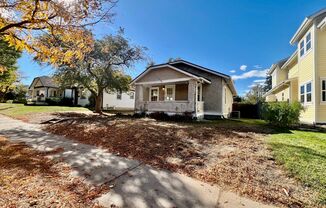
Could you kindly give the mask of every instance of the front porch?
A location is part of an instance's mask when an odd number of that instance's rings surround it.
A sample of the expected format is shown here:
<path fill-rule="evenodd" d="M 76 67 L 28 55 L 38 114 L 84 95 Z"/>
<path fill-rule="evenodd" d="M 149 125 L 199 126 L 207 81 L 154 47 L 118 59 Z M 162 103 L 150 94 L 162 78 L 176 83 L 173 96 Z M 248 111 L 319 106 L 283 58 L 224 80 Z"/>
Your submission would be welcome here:
<path fill-rule="evenodd" d="M 45 102 L 46 98 L 55 97 L 61 97 L 62 95 L 62 91 L 57 88 L 51 87 L 33 87 L 35 88 L 30 89 L 30 97 L 32 101 L 39 102 Z"/>
<path fill-rule="evenodd" d="M 204 104 L 202 94 L 203 86 L 204 82 L 192 79 L 187 80 L 181 80 L 177 81 L 171 80 L 165 80 L 164 82 L 160 82 L 142 83 L 136 84 L 136 90 L 139 95 L 136 100 L 136 112 L 140 113 L 141 112 L 151 113 L 156 112 L 164 112 L 168 114 L 176 114 L 191 113 L 195 117 L 204 117 Z"/>

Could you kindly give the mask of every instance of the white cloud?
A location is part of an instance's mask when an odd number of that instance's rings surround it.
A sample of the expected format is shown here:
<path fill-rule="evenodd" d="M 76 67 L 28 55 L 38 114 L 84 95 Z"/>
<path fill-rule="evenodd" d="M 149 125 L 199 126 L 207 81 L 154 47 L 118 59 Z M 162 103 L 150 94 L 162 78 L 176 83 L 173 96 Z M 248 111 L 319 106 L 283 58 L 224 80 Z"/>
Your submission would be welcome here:
<path fill-rule="evenodd" d="M 230 70 L 230 73 L 235 73 L 237 71 L 233 70 Z"/>
<path fill-rule="evenodd" d="M 263 67 L 260 65 L 254 65 L 253 67 L 256 69 L 261 69 Z"/>
<path fill-rule="evenodd" d="M 248 86 L 248 88 L 252 88 L 256 86 L 265 86 L 265 84 L 263 83 L 257 83 L 253 82 L 252 84 Z"/>
<path fill-rule="evenodd" d="M 245 79 L 255 77 L 260 77 L 265 78 L 268 71 L 268 69 L 264 69 L 266 70 L 254 70 L 246 72 L 240 75 L 233 75 L 232 78 L 234 80 Z"/>
<path fill-rule="evenodd" d="M 255 80 L 252 82 L 257 83 L 263 83 L 267 80 L 263 79 L 258 79 L 260 80 Z"/>
<path fill-rule="evenodd" d="M 251 88 L 256 86 L 258 84 L 252 84 L 247 87 L 250 88 Z"/>
<path fill-rule="evenodd" d="M 240 70 L 245 71 L 247 69 L 247 65 L 241 65 L 240 68 Z"/>

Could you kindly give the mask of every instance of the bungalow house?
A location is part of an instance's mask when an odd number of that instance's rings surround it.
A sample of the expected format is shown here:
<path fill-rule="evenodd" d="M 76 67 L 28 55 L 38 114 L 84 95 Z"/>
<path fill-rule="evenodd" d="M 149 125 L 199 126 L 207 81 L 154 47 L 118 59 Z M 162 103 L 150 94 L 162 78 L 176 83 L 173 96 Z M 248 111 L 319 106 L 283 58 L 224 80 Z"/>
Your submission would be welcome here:
<path fill-rule="evenodd" d="M 176 114 L 191 113 L 193 117 L 200 118 L 206 118 L 229 117 L 232 110 L 233 97 L 236 96 L 236 91 L 232 80 L 230 76 L 183 60 L 178 60 L 172 62 L 151 66 L 133 80 L 131 84 L 135 87 L 135 113 L 146 112 L 146 113 L 161 112 L 165 112 L 168 114 Z"/>
<path fill-rule="evenodd" d="M 84 106 L 89 104 L 89 98 L 91 94 L 88 90 L 80 87 L 79 88 L 75 87 L 67 89 L 60 89 L 58 85 L 54 81 L 51 77 L 47 76 L 42 76 L 34 78 L 34 79 L 29 87 L 29 97 L 33 102 L 44 103 L 47 98 L 57 98 L 57 97 L 61 98 L 65 97 L 66 98 L 72 98 L 74 105 L 79 105 Z M 128 92 L 103 92 L 103 103 L 102 105 L 104 110 L 108 109 L 127 110 L 134 110 L 134 91 L 130 91 Z"/>
<path fill-rule="evenodd" d="M 60 89 L 58 84 L 56 84 L 54 80 L 51 77 L 47 76 L 41 76 L 33 79 L 32 83 L 29 87 L 29 98 L 34 102 L 44 103 L 45 102 L 47 98 L 57 98 L 57 97 L 61 98 L 65 97 L 66 98 L 72 98 L 73 100 L 73 104 L 76 105 L 86 106 L 89 102 L 88 99 L 90 95 L 90 93 L 86 90 L 82 88 L 76 88 L 76 87 L 68 89 Z"/>
<path fill-rule="evenodd" d="M 301 114 L 300 121 L 303 123 L 326 123 L 326 8 L 313 14 L 305 19 L 290 40 L 290 44 L 296 47 L 296 49 L 290 57 L 282 60 L 272 65 L 268 73 L 272 78 L 272 89 L 265 94 L 266 100 L 268 102 L 274 102 L 278 101 L 293 102 L 300 101 L 306 110 Z"/>

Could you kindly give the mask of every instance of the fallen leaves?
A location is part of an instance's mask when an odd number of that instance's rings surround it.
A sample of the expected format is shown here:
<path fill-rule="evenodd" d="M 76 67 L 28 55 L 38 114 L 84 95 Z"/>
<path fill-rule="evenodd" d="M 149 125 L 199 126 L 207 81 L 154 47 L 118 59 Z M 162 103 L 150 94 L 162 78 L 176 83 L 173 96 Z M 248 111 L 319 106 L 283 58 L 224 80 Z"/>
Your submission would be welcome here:
<path fill-rule="evenodd" d="M 269 129 L 256 126 L 237 126 L 209 124 L 187 124 L 160 122 L 150 119 L 136 119 L 112 117 L 113 118 L 94 116 L 82 116 L 84 117 L 45 126 L 46 130 L 56 134 L 63 135 L 80 142 L 101 147 L 120 156 L 136 159 L 157 168 L 161 168 L 183 173 L 206 182 L 214 183 L 241 194 L 261 201 L 278 205 L 296 207 L 313 206 L 313 194 L 296 180 L 287 176 L 286 172 L 273 160 L 271 153 L 259 138 L 264 134 L 272 131 Z M 284 190 L 292 190 L 285 193 Z"/>
<path fill-rule="evenodd" d="M 95 187 L 90 185 L 86 185 L 81 178 L 70 176 L 71 168 L 63 163 L 57 162 L 44 157 L 44 154 L 33 150 L 22 143 L 10 143 L 5 138 L 0 137 L 0 207 L 99 207 L 92 200 L 101 194 L 108 191 L 108 186 L 103 186 Z M 58 147 L 54 152 L 61 151 Z"/>

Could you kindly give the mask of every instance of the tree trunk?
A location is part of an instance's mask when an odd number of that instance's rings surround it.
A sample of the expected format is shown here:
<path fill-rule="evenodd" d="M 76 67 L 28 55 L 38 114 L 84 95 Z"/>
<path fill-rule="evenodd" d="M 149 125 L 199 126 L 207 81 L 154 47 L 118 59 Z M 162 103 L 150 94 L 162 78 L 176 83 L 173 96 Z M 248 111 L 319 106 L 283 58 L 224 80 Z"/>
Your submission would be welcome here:
<path fill-rule="evenodd" d="M 103 91 L 99 91 L 99 92 L 95 97 L 95 113 L 103 114 L 102 113 L 102 103 L 103 95 Z"/>

